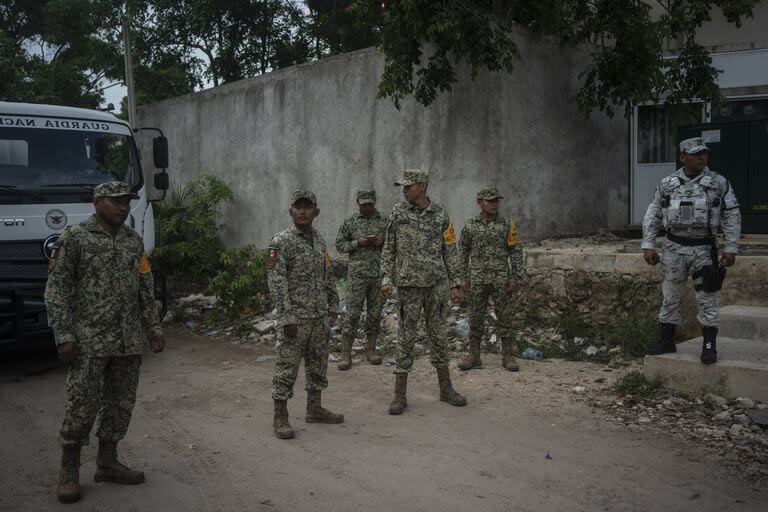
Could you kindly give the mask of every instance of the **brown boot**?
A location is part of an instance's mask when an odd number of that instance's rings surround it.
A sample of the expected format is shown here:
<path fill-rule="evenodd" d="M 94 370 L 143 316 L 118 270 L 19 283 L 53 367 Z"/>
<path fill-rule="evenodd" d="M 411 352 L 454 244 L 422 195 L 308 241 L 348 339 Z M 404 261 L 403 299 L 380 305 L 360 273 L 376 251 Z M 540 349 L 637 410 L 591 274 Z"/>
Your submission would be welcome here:
<path fill-rule="evenodd" d="M 93 479 L 97 482 L 103 481 L 121 484 L 132 485 L 143 483 L 146 477 L 143 472 L 131 469 L 125 466 L 118 461 L 116 447 L 118 442 L 103 440 L 100 439 L 97 457 L 97 469 Z"/>
<path fill-rule="evenodd" d="M 395 377 L 395 396 L 389 408 L 389 414 L 394 415 L 400 415 L 407 407 L 407 401 L 406 397 L 407 387 L 407 383 L 408 373 L 397 373 Z"/>
<path fill-rule="evenodd" d="M 367 337 L 366 355 L 367 361 L 372 365 L 378 365 L 382 364 L 382 358 L 376 351 L 376 345 L 377 337 Z"/>
<path fill-rule="evenodd" d="M 287 404 L 287 400 L 280 400 L 274 399 L 274 416 L 273 427 L 275 435 L 280 439 L 290 439 L 295 437 L 295 433 L 289 423 Z"/>
<path fill-rule="evenodd" d="M 76 503 L 80 498 L 79 472 L 81 445 L 67 445 L 63 447 L 60 473 L 57 491 L 57 498 L 62 503 Z"/>
<path fill-rule="evenodd" d="M 464 371 L 476 368 L 481 368 L 482 366 L 480 355 L 480 340 L 470 340 L 469 349 L 468 353 L 457 365 L 459 369 Z"/>
<path fill-rule="evenodd" d="M 507 340 L 502 340 L 502 347 L 503 351 L 502 362 L 502 367 L 509 371 L 519 371 L 519 366 L 512 354 L 512 345 L 511 341 Z"/>
<path fill-rule="evenodd" d="M 463 406 L 467 403 L 466 399 L 455 391 L 452 386 L 449 369 L 448 367 L 443 367 L 441 368 L 437 368 L 437 372 L 440 390 L 440 400 L 455 406 Z"/>
<path fill-rule="evenodd" d="M 307 411 L 305 419 L 306 423 L 313 423 L 336 424 L 343 423 L 344 419 L 343 414 L 336 414 L 326 409 L 321 406 L 321 391 L 308 391 L 307 406 Z"/>
<path fill-rule="evenodd" d="M 346 337 L 344 337 L 342 341 L 342 352 L 341 359 L 338 363 L 338 370 L 347 370 L 351 368 L 352 362 L 352 353 L 351 355 L 353 340 Z"/>

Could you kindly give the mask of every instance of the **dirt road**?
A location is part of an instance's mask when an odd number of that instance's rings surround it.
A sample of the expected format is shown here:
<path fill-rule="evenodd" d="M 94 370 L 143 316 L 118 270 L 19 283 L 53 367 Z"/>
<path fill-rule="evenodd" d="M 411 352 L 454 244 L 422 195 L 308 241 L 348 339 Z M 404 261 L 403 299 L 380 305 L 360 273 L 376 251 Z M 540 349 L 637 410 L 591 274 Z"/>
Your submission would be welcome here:
<path fill-rule="evenodd" d="M 671 441 L 625 431 L 603 421 L 556 379 L 562 370 L 556 365 L 523 361 L 519 375 L 500 370 L 496 358 L 486 357 L 486 368 L 459 375 L 454 368 L 455 386 L 469 399 L 469 407 L 455 408 L 437 400 L 436 376 L 426 360 L 419 361 L 409 387 L 409 412 L 399 417 L 386 415 L 393 380 L 389 368 L 358 365 L 345 374 L 329 367 L 330 386 L 324 401 L 332 410 L 344 412 L 347 420 L 343 426 L 305 424 L 303 378 L 297 383 L 297 397 L 288 403 L 297 439 L 282 442 L 271 434 L 270 383 L 274 360 L 249 348 L 172 331 L 166 353 L 146 356 L 132 426 L 121 448 L 124 461 L 147 472 L 147 483 L 131 488 L 93 482 L 95 441 L 83 451 L 83 501 L 71 506 L 58 505 L 54 492 L 60 453 L 56 437 L 62 414 L 64 372 L 50 360 L 2 362 L 0 372 L 0 511 L 33 511 L 59 509 L 98 511 L 417 511 L 734 510 L 767 510 L 768 493 L 728 476 L 690 449 L 677 446 Z"/>

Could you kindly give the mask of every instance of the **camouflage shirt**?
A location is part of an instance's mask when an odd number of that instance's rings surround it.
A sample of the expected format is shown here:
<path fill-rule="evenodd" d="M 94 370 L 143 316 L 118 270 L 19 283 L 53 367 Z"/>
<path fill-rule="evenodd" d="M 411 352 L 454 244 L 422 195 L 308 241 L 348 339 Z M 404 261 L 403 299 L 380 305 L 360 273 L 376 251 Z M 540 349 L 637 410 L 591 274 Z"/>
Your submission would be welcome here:
<path fill-rule="evenodd" d="M 68 228 L 57 242 L 50 268 L 45 294 L 49 323 L 53 329 L 57 345 L 70 342 L 76 343 L 81 354 L 102 357 L 126 355 L 140 355 L 148 334 L 162 334 L 154 298 L 154 285 L 149 261 L 145 253 L 141 235 L 123 224 L 114 237 L 101 226 L 94 215 L 80 224 Z"/>
<path fill-rule="evenodd" d="M 317 230 L 311 228 L 311 240 L 294 226 L 275 235 L 270 242 L 268 250 L 267 271 L 269 288 L 282 325 L 297 324 L 299 319 L 319 318 L 333 312 L 338 312 L 339 300 L 335 285 L 330 256 L 326 248 L 325 242 Z"/>
<path fill-rule="evenodd" d="M 523 277 L 523 258 L 522 247 L 519 234 L 515 225 L 511 220 L 498 216 L 490 221 L 479 215 L 468 220 L 462 230 L 460 242 L 461 268 L 461 276 L 474 284 L 483 284 L 508 283 L 511 278 L 519 280 Z"/>
<path fill-rule="evenodd" d="M 726 178 L 706 168 L 694 178 L 688 178 L 681 167 L 673 174 L 663 179 L 657 188 L 653 199 L 646 212 L 643 222 L 643 236 L 642 249 L 654 249 L 656 237 L 662 225 L 671 234 L 686 238 L 707 238 L 721 227 L 725 238 L 725 252 L 737 253 L 737 243 L 741 229 L 741 218 L 738 201 L 732 187 Z"/>
<path fill-rule="evenodd" d="M 427 208 L 421 209 L 407 202 L 401 202 L 394 206 L 387 229 L 385 242 L 382 253 L 382 261 L 383 285 L 390 284 L 397 286 L 420 287 L 432 287 L 444 283 L 447 277 L 450 286 L 454 287 L 460 285 L 460 270 L 456 236 L 450 219 L 444 207 L 437 202 L 431 201 Z"/>
<path fill-rule="evenodd" d="M 349 278 L 374 278 L 380 276 L 380 259 L 382 246 L 358 246 L 358 238 L 375 235 L 385 236 L 387 221 L 377 210 L 372 216 L 366 217 L 358 213 L 346 219 L 342 224 L 338 232 L 335 243 L 336 249 L 341 253 L 349 253 Z"/>

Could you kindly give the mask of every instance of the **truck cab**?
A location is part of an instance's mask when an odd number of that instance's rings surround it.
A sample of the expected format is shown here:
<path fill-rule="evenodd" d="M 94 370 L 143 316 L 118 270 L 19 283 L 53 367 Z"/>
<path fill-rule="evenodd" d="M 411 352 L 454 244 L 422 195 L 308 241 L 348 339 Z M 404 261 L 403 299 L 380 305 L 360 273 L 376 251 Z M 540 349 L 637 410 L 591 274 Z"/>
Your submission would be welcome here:
<path fill-rule="evenodd" d="M 0 347 L 50 342 L 51 338 L 43 296 L 47 279 L 48 265 L 55 243 L 67 227 L 80 223 L 95 213 L 92 201 L 93 188 L 100 183 L 115 180 L 125 181 L 140 198 L 131 201 L 131 211 L 126 224 L 142 235 L 146 250 L 150 255 L 156 244 L 153 211 L 144 180 L 141 159 L 134 137 L 134 131 L 128 123 L 106 112 L 61 106 L 0 102 Z M 155 153 L 154 162 L 167 165 L 167 142 L 161 134 L 154 142 Z M 158 273 L 156 294 L 164 302 L 164 277 Z M 155 185 L 167 189 L 167 177 L 164 167 L 162 173 L 156 176 Z"/>

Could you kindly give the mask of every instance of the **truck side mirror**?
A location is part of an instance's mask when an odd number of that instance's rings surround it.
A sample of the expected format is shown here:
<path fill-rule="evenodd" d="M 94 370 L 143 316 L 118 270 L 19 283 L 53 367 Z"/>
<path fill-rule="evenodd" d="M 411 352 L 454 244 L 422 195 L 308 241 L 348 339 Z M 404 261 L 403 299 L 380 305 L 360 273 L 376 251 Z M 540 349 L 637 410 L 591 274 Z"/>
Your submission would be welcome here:
<path fill-rule="evenodd" d="M 164 172 L 154 174 L 154 185 L 156 190 L 167 190 L 169 187 L 169 174 Z"/>
<path fill-rule="evenodd" d="M 163 135 L 153 138 L 153 159 L 155 168 L 162 169 L 166 169 L 168 166 L 169 157 L 168 152 L 168 140 Z M 167 176 L 166 178 L 166 184 L 167 182 Z"/>

